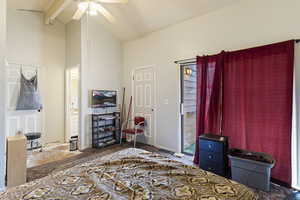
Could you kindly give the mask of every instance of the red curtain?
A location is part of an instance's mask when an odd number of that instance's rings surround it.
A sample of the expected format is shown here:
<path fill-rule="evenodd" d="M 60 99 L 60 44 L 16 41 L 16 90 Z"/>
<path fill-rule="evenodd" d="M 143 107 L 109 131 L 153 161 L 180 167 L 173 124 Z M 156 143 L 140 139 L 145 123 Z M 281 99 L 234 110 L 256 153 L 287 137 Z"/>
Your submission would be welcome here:
<path fill-rule="evenodd" d="M 221 86 L 222 88 L 222 81 L 223 59 L 223 52 L 219 54 L 214 56 L 209 56 L 197 57 L 197 111 L 196 137 L 196 150 L 195 155 L 199 155 L 199 136 L 205 133 L 221 133 L 221 123 L 222 111 L 221 107 L 222 93 Z M 199 156 L 194 156 L 194 163 L 199 164 Z"/>
<path fill-rule="evenodd" d="M 272 171 L 272 178 L 291 184 L 291 135 L 292 113 L 293 79 L 294 45 L 294 40 L 280 43 L 254 48 L 227 53 L 224 64 L 223 83 L 223 135 L 229 136 L 230 147 L 234 148 L 238 148 L 267 153 L 273 156 L 276 160 L 276 164 Z"/>

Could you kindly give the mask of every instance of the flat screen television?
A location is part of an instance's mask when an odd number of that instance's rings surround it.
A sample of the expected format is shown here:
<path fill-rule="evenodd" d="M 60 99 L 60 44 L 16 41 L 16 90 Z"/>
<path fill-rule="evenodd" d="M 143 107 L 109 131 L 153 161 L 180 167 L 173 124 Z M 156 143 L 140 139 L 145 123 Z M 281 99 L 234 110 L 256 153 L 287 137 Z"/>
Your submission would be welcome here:
<path fill-rule="evenodd" d="M 92 106 L 93 108 L 110 107 L 116 107 L 117 105 L 117 93 L 116 91 L 102 90 L 93 90 L 92 93 Z"/>

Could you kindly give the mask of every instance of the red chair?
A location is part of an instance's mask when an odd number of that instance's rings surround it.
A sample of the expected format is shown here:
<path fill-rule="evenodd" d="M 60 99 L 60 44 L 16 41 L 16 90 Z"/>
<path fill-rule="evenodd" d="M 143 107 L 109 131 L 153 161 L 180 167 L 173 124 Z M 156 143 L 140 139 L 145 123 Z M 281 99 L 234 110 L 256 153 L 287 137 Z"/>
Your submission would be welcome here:
<path fill-rule="evenodd" d="M 123 133 L 124 135 L 129 134 L 134 136 L 134 149 L 136 145 L 136 139 L 137 135 L 141 135 L 144 134 L 145 130 L 145 118 L 143 117 L 135 117 L 134 120 L 130 120 L 129 119 L 130 124 L 132 121 L 134 121 L 134 126 L 133 128 L 129 128 L 123 127 L 127 124 L 125 122 L 122 126 L 120 138 L 120 144 L 122 144 Z"/>

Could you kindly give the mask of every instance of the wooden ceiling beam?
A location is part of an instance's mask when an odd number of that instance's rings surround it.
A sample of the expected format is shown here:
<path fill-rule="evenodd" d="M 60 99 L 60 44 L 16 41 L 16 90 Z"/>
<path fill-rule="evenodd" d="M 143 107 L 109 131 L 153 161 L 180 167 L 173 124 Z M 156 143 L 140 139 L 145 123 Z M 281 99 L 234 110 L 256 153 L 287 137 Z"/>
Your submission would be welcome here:
<path fill-rule="evenodd" d="M 60 13 L 74 0 L 54 0 L 54 1 L 48 9 L 46 10 L 45 15 L 45 24 L 51 24 Z"/>

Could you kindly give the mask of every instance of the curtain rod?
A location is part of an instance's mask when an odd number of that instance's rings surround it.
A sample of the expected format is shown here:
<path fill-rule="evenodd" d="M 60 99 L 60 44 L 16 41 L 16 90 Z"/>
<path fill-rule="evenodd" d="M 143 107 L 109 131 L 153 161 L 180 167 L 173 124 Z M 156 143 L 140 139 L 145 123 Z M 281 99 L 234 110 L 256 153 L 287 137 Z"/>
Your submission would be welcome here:
<path fill-rule="evenodd" d="M 179 60 L 175 61 L 175 64 L 179 64 L 182 63 L 183 64 L 188 63 L 192 63 L 196 61 L 196 58 L 191 58 L 187 59 Z"/>
<path fill-rule="evenodd" d="M 194 63 L 196 59 L 196 58 L 190 58 L 188 59 L 178 60 L 173 63 L 178 64 L 183 63 L 181 64 Z M 297 43 L 300 43 L 300 39 L 295 39 L 296 44 Z"/>

